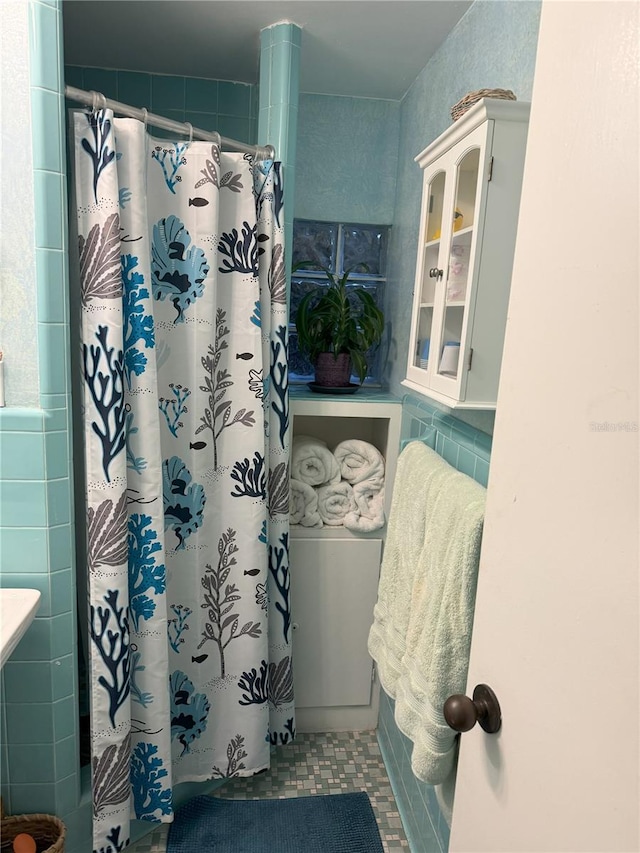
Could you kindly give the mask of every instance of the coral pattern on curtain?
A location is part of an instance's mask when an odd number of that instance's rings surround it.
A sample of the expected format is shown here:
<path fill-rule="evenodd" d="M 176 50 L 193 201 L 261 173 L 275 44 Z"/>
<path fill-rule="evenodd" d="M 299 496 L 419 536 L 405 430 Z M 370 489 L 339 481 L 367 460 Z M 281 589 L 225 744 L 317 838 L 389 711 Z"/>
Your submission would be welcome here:
<path fill-rule="evenodd" d="M 81 295 L 87 517 L 94 850 L 101 853 L 125 849 L 131 817 L 153 821 L 172 820 L 174 786 L 179 782 L 251 775 L 269 766 L 270 745 L 294 739 L 294 722 L 288 551 L 289 447 L 286 297 L 281 168 L 276 161 L 253 162 L 248 155 L 222 153 L 209 142 L 159 141 L 148 136 L 143 123 L 104 111 L 75 114 L 75 164 Z"/>

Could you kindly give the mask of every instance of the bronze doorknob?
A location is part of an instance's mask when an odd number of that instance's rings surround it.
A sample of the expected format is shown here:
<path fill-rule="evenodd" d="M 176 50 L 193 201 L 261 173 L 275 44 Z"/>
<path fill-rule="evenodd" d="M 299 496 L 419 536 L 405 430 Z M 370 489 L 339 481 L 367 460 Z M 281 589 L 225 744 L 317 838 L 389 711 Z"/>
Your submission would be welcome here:
<path fill-rule="evenodd" d="M 501 709 L 496 696 L 492 689 L 486 684 L 480 684 L 475 687 L 473 694 L 473 699 L 461 694 L 452 695 L 445 702 L 443 708 L 443 714 L 448 725 L 457 732 L 467 732 L 478 722 L 483 730 L 488 733 L 495 733 L 499 731 L 501 726 Z"/>

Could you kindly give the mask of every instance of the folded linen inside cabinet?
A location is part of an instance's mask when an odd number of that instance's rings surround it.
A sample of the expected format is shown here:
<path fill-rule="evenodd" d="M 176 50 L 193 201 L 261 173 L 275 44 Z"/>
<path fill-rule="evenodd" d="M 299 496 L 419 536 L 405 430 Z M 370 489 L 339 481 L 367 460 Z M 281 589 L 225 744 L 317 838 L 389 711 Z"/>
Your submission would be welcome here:
<path fill-rule="evenodd" d="M 385 523 L 384 503 L 385 493 L 384 486 L 380 486 L 378 479 L 372 481 L 368 480 L 354 485 L 353 490 L 356 507 L 354 511 L 346 514 L 343 525 L 348 529 L 357 532 L 371 532 L 383 527 Z"/>
<path fill-rule="evenodd" d="M 307 527 L 323 527 L 322 520 L 318 512 L 318 495 L 314 488 L 296 479 L 292 478 L 290 481 L 290 524 L 298 524 Z"/>
<path fill-rule="evenodd" d="M 340 479 L 340 470 L 334 455 L 329 449 L 324 441 L 310 436 L 300 435 L 293 438 L 291 453 L 291 476 L 295 479 L 311 486 L 319 486 L 329 483 L 337 483 Z"/>
<path fill-rule="evenodd" d="M 377 480 L 382 487 L 385 470 L 385 460 L 379 450 L 373 445 L 365 441 L 357 439 L 349 439 L 339 443 L 334 449 L 333 453 L 339 465 L 342 478 L 354 485 L 364 481 L 370 481 L 373 485 Z"/>
<path fill-rule="evenodd" d="M 318 499 L 318 511 L 324 524 L 331 526 L 342 526 L 346 515 L 355 509 L 355 501 L 351 485 L 344 480 L 337 483 L 322 486 L 317 489 Z"/>

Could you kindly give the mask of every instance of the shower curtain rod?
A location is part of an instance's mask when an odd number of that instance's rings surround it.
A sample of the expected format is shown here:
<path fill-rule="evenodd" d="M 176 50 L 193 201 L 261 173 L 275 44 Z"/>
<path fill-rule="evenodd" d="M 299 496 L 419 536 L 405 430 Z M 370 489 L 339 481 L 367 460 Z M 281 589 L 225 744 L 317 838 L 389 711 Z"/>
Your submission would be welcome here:
<path fill-rule="evenodd" d="M 110 109 L 115 113 L 138 119 L 144 122 L 166 130 L 188 135 L 193 139 L 197 138 L 214 142 L 221 148 L 242 153 L 253 155 L 257 160 L 266 159 L 275 159 L 275 149 L 272 145 L 261 146 L 251 145 L 222 136 L 216 132 L 205 131 L 188 123 L 177 122 L 141 109 L 107 98 L 101 93 L 93 91 L 85 91 L 65 84 L 64 91 L 65 97 L 69 99 L 97 109 Z"/>

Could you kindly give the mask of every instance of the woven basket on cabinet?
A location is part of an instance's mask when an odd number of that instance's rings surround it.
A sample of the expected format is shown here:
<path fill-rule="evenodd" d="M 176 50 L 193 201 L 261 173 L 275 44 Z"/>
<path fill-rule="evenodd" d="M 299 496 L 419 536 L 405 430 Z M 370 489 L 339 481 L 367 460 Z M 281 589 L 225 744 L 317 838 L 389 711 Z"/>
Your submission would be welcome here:
<path fill-rule="evenodd" d="M 475 104 L 483 98 L 487 98 L 507 100 L 518 100 L 512 90 L 496 89 L 482 89 L 467 94 L 457 103 L 451 109 L 451 116 L 454 122 L 463 115 Z"/>
<path fill-rule="evenodd" d="M 13 841 L 19 834 L 24 833 L 31 835 L 36 842 L 38 853 L 64 853 L 65 848 L 66 828 L 60 819 L 54 816 L 46 814 L 31 814 L 6 817 L 0 803 L 0 848 L 3 853 L 13 850 Z"/>

